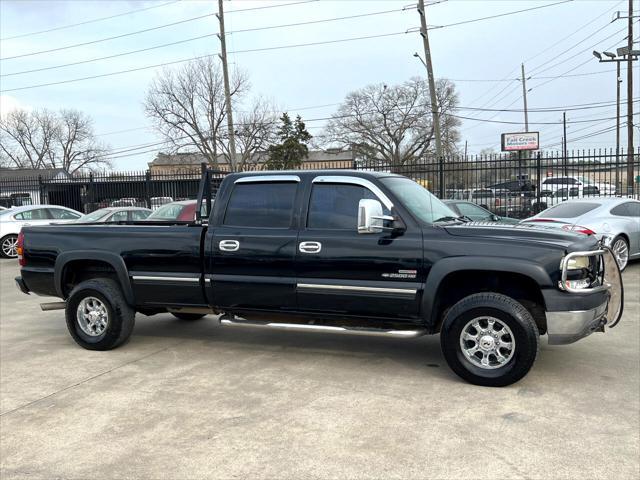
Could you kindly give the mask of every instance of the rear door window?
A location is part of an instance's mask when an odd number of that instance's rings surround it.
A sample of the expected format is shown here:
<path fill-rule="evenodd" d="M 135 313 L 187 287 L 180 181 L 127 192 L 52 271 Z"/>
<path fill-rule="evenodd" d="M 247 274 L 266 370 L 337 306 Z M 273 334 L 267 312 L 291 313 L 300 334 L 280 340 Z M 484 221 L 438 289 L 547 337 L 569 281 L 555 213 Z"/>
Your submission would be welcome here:
<path fill-rule="evenodd" d="M 597 203 L 577 202 L 574 203 L 566 202 L 550 208 L 545 213 L 544 217 L 559 218 L 572 218 L 581 216 L 599 207 L 601 205 Z"/>
<path fill-rule="evenodd" d="M 289 228 L 293 214 L 297 184 L 293 182 L 259 182 L 255 183 L 240 183 L 235 185 L 227 206 L 223 223 L 224 225 L 233 226 L 264 228 Z"/>

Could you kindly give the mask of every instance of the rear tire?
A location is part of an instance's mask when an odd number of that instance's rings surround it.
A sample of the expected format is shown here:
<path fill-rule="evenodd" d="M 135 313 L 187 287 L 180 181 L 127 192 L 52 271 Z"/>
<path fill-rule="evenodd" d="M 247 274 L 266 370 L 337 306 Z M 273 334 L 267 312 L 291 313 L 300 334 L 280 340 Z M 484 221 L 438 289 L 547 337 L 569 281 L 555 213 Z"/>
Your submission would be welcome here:
<path fill-rule="evenodd" d="M 468 296 L 456 303 L 446 314 L 441 331 L 441 347 L 446 360 L 451 369 L 459 376 L 472 384 L 497 387 L 511 385 L 524 377 L 534 364 L 539 348 L 539 334 L 537 326 L 531 315 L 520 303 L 505 295 L 494 293 L 481 293 Z"/>
<path fill-rule="evenodd" d="M 17 258 L 18 255 L 16 250 L 17 246 L 18 235 L 12 234 L 7 235 L 0 240 L 0 256 L 3 258 Z"/>
<path fill-rule="evenodd" d="M 193 321 L 198 320 L 206 316 L 205 314 L 188 313 L 178 312 L 171 312 L 173 316 L 181 320 L 188 321 Z"/>
<path fill-rule="evenodd" d="M 69 332 L 77 344 L 88 350 L 108 350 L 113 349 L 125 343 L 132 333 L 135 322 L 135 310 L 127 304 L 119 284 L 114 280 L 107 278 L 97 278 L 82 282 L 74 288 L 67 299 L 66 314 L 66 321 Z"/>

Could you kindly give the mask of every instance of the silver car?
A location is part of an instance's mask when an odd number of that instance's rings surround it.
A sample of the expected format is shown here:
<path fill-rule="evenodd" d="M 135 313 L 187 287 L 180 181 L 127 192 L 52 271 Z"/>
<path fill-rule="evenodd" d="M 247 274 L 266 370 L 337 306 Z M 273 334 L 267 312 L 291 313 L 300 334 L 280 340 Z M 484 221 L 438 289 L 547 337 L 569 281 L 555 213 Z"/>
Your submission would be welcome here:
<path fill-rule="evenodd" d="M 595 235 L 603 240 L 605 244 L 612 249 L 621 270 L 627 266 L 629 260 L 640 257 L 640 201 L 627 198 L 617 198 L 593 197 L 565 201 L 549 208 L 528 219 L 522 221 L 522 223 L 538 223 L 559 228 L 568 231 L 572 231 Z"/>

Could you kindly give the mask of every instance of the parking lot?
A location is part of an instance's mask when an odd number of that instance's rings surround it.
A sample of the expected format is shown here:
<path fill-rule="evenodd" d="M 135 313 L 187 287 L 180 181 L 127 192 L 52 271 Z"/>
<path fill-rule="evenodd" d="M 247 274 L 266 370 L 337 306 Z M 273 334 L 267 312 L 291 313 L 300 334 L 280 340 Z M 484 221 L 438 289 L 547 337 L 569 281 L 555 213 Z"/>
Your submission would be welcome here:
<path fill-rule="evenodd" d="M 606 334 L 596 334 L 574 345 L 550 347 L 543 338 L 539 359 L 527 378 L 510 387 L 498 389 L 476 387 L 459 380 L 445 365 L 436 336 L 410 340 L 237 330 L 221 328 L 213 316 L 194 323 L 182 322 L 167 314 L 148 317 L 139 315 L 131 342 L 111 352 L 92 352 L 78 348 L 67 333 L 62 311 L 41 312 L 38 304 L 47 299 L 19 294 L 12 281 L 18 270 L 15 261 L 0 260 L 0 454 L 2 479 L 165 478 L 169 479 L 232 478 L 637 478 L 640 474 L 640 263 L 632 264 L 624 274 L 626 292 L 625 313 L 620 325 Z"/>

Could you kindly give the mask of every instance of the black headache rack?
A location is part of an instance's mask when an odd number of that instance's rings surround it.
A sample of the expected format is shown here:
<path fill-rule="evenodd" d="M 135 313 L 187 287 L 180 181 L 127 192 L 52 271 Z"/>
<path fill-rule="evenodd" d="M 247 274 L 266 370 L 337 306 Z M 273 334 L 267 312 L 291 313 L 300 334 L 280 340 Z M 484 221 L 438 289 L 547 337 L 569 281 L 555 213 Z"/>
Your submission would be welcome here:
<path fill-rule="evenodd" d="M 215 197 L 223 180 L 227 173 L 225 171 L 209 169 L 206 163 L 201 163 L 201 168 L 202 174 L 198 190 L 195 218 L 196 218 L 196 223 L 202 223 L 208 220 L 211 213 Z M 203 211 L 203 206 L 205 207 Z"/>

